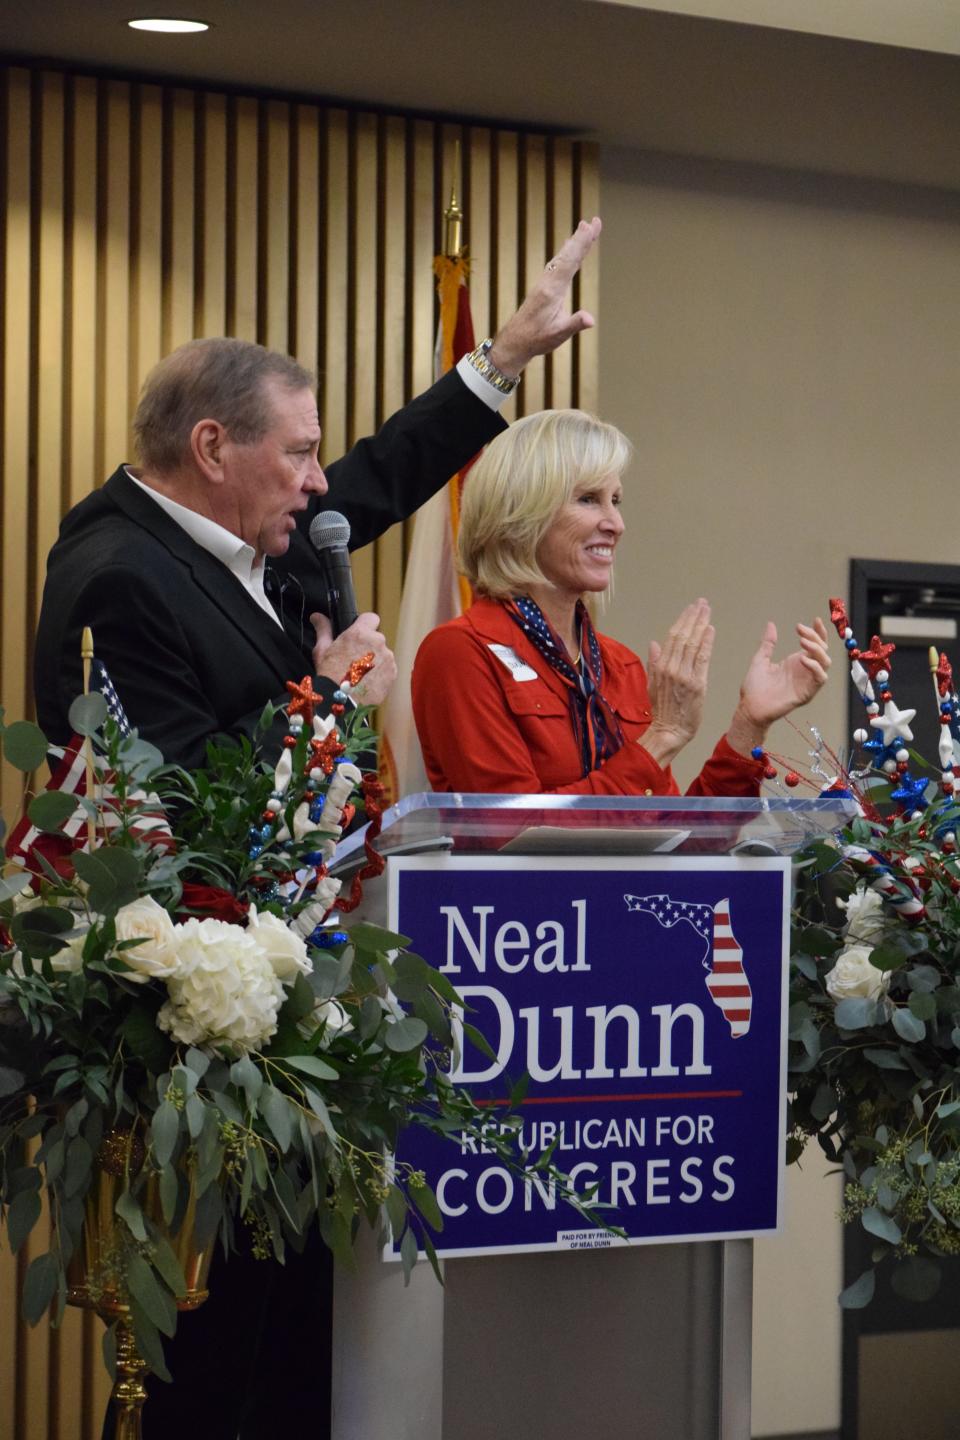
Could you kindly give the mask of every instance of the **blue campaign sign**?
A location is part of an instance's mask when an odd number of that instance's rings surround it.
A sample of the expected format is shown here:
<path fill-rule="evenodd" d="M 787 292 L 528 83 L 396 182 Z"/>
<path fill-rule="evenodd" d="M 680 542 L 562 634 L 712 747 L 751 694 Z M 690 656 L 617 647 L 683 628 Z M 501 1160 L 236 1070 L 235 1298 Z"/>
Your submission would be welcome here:
<path fill-rule="evenodd" d="M 529 1073 L 519 1141 L 531 1164 L 553 1143 L 553 1163 L 583 1192 L 596 1185 L 605 1218 L 637 1243 L 753 1236 L 780 1229 L 783 1178 L 789 891 L 789 860 L 777 858 L 528 858 L 434 856 L 390 860 L 390 925 L 456 986 L 496 1056 L 495 1061 L 467 1042 L 451 1075 L 497 1120 L 514 1081 Z M 604 1247 L 620 1242 L 560 1201 L 540 1173 L 516 1174 L 492 1152 L 458 1135 L 443 1140 L 415 1127 L 404 1133 L 397 1159 L 425 1172 L 445 1219 L 435 1245 L 440 1256 Z"/>

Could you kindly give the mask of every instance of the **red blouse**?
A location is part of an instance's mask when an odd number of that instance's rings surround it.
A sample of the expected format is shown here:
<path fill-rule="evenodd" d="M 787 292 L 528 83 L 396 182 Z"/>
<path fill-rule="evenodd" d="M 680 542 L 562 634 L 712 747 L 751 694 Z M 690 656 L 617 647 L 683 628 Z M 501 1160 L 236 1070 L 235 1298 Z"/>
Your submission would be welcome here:
<path fill-rule="evenodd" d="M 663 768 L 637 742 L 652 720 L 644 664 L 619 642 L 598 634 L 603 666 L 603 694 L 620 721 L 625 744 L 598 769 L 584 777 L 570 714 L 568 689 L 499 603 L 482 598 L 463 616 L 434 630 L 420 646 L 412 675 L 413 711 L 428 776 L 434 791 L 649 795 L 676 795 L 681 793 L 669 767 Z M 759 792 L 762 764 L 735 752 L 723 737 L 686 794 L 698 796 L 755 796 Z M 491 646 L 510 651 L 502 660 Z"/>

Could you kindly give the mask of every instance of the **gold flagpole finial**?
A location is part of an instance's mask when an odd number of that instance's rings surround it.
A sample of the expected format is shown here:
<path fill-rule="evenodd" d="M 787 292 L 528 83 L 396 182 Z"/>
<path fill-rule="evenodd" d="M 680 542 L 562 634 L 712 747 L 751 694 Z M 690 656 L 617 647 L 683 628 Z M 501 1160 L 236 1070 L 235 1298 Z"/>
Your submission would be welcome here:
<path fill-rule="evenodd" d="M 444 213 L 445 227 L 444 254 L 451 259 L 460 259 L 463 247 L 462 240 L 463 212 L 458 199 L 458 180 L 461 163 L 461 145 L 459 139 L 455 144 L 454 171 L 449 204 Z"/>

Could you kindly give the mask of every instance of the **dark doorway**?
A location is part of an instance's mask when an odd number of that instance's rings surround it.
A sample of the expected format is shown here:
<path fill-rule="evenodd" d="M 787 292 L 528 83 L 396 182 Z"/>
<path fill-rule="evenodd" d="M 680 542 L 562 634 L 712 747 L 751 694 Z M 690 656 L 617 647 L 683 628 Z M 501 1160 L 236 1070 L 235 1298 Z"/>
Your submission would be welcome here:
<path fill-rule="evenodd" d="M 943 1262 L 943 1281 L 938 1296 L 923 1305 L 900 1300 L 886 1283 L 879 1285 L 873 1302 L 863 1311 L 844 1311 L 843 1332 L 841 1440 L 940 1440 L 941 1436 L 954 1440 L 960 1429 L 960 1258 Z M 861 646 L 867 646 L 875 634 L 896 645 L 890 668 L 895 703 L 901 708 L 916 708 L 913 747 L 939 773 L 937 750 L 940 727 L 928 657 L 930 645 L 947 654 L 960 670 L 960 566 L 852 559 L 848 605 L 851 628 Z M 870 1264 L 871 1238 L 858 1227 L 844 1227 L 844 1285 L 852 1283 Z M 923 1357 L 936 1358 L 938 1382 L 910 1385 L 909 1376 L 923 1374 Z M 849 733 L 864 724 L 863 709 L 851 685 L 849 707 Z M 903 1402 L 908 1406 L 909 1419 L 904 1421 Z"/>

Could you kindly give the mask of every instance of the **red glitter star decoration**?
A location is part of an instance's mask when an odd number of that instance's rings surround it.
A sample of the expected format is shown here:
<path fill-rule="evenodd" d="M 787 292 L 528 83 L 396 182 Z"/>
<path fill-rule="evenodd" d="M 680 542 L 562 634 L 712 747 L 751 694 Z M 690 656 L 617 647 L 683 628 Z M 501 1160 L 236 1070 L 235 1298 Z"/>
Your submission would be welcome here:
<path fill-rule="evenodd" d="M 362 678 L 373 668 L 375 661 L 374 653 L 368 651 L 365 655 L 351 663 L 344 677 L 344 681 L 349 683 L 351 687 L 357 685 Z"/>
<path fill-rule="evenodd" d="M 322 741 L 315 739 L 311 741 L 305 769 L 305 774 L 309 775 L 311 769 L 320 766 L 325 774 L 329 776 L 333 771 L 336 759 L 345 752 L 345 747 L 338 737 L 337 731 L 333 729 Z"/>
<path fill-rule="evenodd" d="M 934 671 L 939 695 L 944 698 L 951 693 L 953 681 L 952 665 L 945 652 L 941 652 L 938 664 Z"/>
<path fill-rule="evenodd" d="M 299 684 L 292 681 L 286 681 L 286 687 L 292 697 L 288 705 L 288 715 L 302 713 L 307 724 L 312 724 L 315 705 L 322 700 L 322 696 L 313 690 L 311 676 L 305 675 Z"/>
<path fill-rule="evenodd" d="M 844 638 L 844 631 L 848 628 L 849 623 L 844 601 L 840 598 L 829 598 L 831 624 L 833 623 L 841 639 Z"/>
<path fill-rule="evenodd" d="M 881 669 L 890 670 L 889 658 L 894 652 L 896 648 L 894 643 L 884 644 L 879 636 L 873 635 L 870 649 L 862 651 L 859 657 L 860 662 L 867 671 L 871 679 L 876 679 L 877 674 Z"/>

